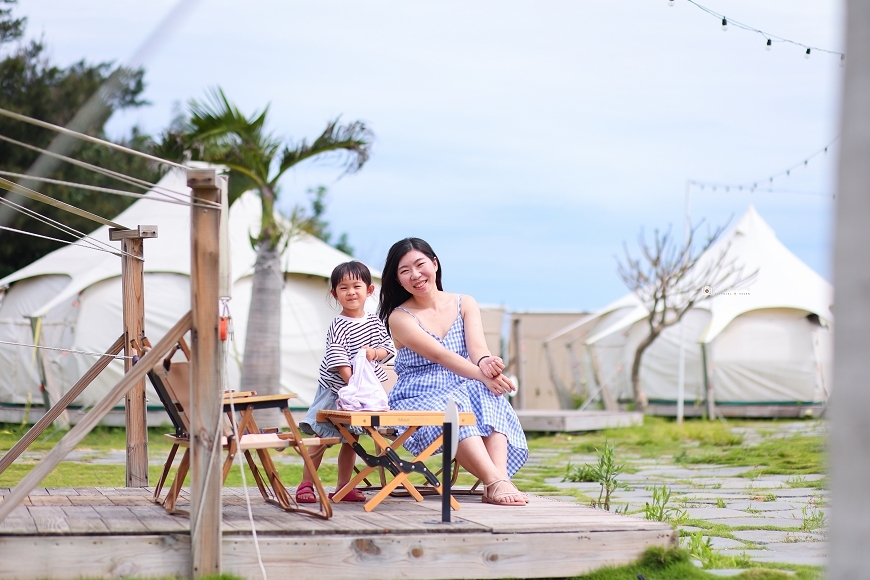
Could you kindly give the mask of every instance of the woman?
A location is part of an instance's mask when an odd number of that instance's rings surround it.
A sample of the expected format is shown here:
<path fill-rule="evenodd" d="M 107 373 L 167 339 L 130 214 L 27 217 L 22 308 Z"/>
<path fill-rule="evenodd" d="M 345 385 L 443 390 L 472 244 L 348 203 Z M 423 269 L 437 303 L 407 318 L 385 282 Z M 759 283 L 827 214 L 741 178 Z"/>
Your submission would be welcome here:
<path fill-rule="evenodd" d="M 478 306 L 472 297 L 444 292 L 441 283 L 441 264 L 429 244 L 418 238 L 408 238 L 395 243 L 389 251 L 384 268 L 378 314 L 391 334 L 397 350 L 395 369 L 399 379 L 389 395 L 391 410 L 444 410 L 448 398 L 455 399 L 460 410 L 474 412 L 477 425 L 460 427 L 456 461 L 484 483 L 483 502 L 499 505 L 525 505 L 528 500 L 509 479 L 525 462 L 528 456 L 528 447 L 517 417 L 504 396 L 516 388 L 503 373 L 504 361 L 489 352 L 485 340 Z M 425 448 L 441 433 L 439 427 L 422 427 L 406 441 L 405 447 L 416 455 Z"/>

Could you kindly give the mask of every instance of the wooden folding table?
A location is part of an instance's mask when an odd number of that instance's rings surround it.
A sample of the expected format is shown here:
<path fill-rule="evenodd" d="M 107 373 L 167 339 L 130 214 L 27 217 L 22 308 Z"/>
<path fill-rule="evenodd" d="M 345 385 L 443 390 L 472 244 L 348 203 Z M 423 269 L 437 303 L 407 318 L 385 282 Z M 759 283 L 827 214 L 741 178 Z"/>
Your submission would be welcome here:
<path fill-rule="evenodd" d="M 386 411 L 382 412 L 366 411 L 353 412 L 349 411 L 329 410 L 318 412 L 317 420 L 323 422 L 327 421 L 335 425 L 346 441 L 350 443 L 366 465 L 351 481 L 333 496 L 333 501 L 337 503 L 377 468 L 383 468 L 394 476 L 364 506 L 365 511 L 370 512 L 401 484 L 419 502 L 424 498 L 408 480 L 410 473 L 419 473 L 426 477 L 428 483 L 441 495 L 442 489 L 440 481 L 423 463 L 442 446 L 443 434 L 438 436 L 431 444 L 410 461 L 401 460 L 396 450 L 422 426 L 442 426 L 444 421 L 444 411 Z M 359 437 L 350 431 L 348 427 L 360 427 L 374 440 L 379 450 L 377 455 L 369 454 L 358 441 Z M 395 440 L 389 441 L 379 433 L 378 427 L 406 427 L 405 431 Z M 472 412 L 459 413 L 459 425 L 475 425 L 476 419 Z M 459 509 L 459 504 L 451 496 L 451 505 L 455 511 Z"/>

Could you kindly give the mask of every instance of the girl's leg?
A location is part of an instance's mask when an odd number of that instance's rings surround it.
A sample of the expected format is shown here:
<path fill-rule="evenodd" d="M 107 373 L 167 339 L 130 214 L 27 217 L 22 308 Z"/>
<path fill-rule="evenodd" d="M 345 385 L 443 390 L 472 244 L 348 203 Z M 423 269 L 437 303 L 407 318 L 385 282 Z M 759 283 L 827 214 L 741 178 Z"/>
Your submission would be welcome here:
<path fill-rule="evenodd" d="M 484 482 L 485 486 L 489 486 L 501 480 L 507 479 L 504 467 L 498 467 L 490 456 L 487 446 L 482 438 L 476 436 L 466 438 L 460 441 L 457 450 L 457 460 L 461 466 Z M 503 497 L 504 503 L 525 505 L 525 498 L 517 491 Z M 499 485 L 512 486 L 508 481 Z M 497 448 L 497 438 L 492 444 Z"/>
<path fill-rule="evenodd" d="M 356 457 L 356 453 L 351 445 L 347 443 L 343 443 L 340 450 L 338 460 L 338 472 L 336 490 L 339 490 L 343 487 L 350 481 L 355 463 Z"/>
<path fill-rule="evenodd" d="M 308 451 L 315 469 L 318 470 L 327 446 L 322 445 L 308 447 Z M 302 482 L 313 482 L 313 475 L 309 470 L 307 465 L 303 465 L 303 469 Z"/>

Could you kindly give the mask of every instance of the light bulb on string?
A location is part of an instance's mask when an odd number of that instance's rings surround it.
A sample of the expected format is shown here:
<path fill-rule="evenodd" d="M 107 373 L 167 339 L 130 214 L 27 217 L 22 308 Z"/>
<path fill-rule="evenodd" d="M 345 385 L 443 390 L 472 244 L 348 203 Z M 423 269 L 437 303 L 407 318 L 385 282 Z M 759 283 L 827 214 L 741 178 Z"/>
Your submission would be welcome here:
<path fill-rule="evenodd" d="M 727 31 L 728 24 L 727 19 L 728 18 L 723 17 L 722 22 L 722 29 L 723 31 Z"/>
<path fill-rule="evenodd" d="M 668 5 L 669 7 L 673 7 L 675 3 L 675 0 L 668 0 Z"/>
<path fill-rule="evenodd" d="M 845 54 L 841 54 L 840 59 L 840 64 L 839 62 L 840 67 L 844 67 L 846 62 L 846 56 Z"/>
<path fill-rule="evenodd" d="M 768 38 L 766 44 L 765 49 L 768 51 L 770 51 L 772 47 L 772 39 Z"/>
<path fill-rule="evenodd" d="M 806 59 L 808 59 L 810 58 L 811 50 L 810 48 L 807 48 L 804 56 L 805 56 Z"/>

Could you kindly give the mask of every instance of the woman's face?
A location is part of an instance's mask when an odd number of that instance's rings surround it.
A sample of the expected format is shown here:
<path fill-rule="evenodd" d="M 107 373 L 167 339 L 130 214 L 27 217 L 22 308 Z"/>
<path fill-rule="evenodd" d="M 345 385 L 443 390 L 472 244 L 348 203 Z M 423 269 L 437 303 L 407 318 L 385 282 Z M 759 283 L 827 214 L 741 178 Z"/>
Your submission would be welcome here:
<path fill-rule="evenodd" d="M 413 295 L 424 295 L 436 290 L 437 257 L 434 261 L 418 250 L 411 250 L 402 257 L 399 262 L 397 272 L 399 282 L 403 288 Z"/>

